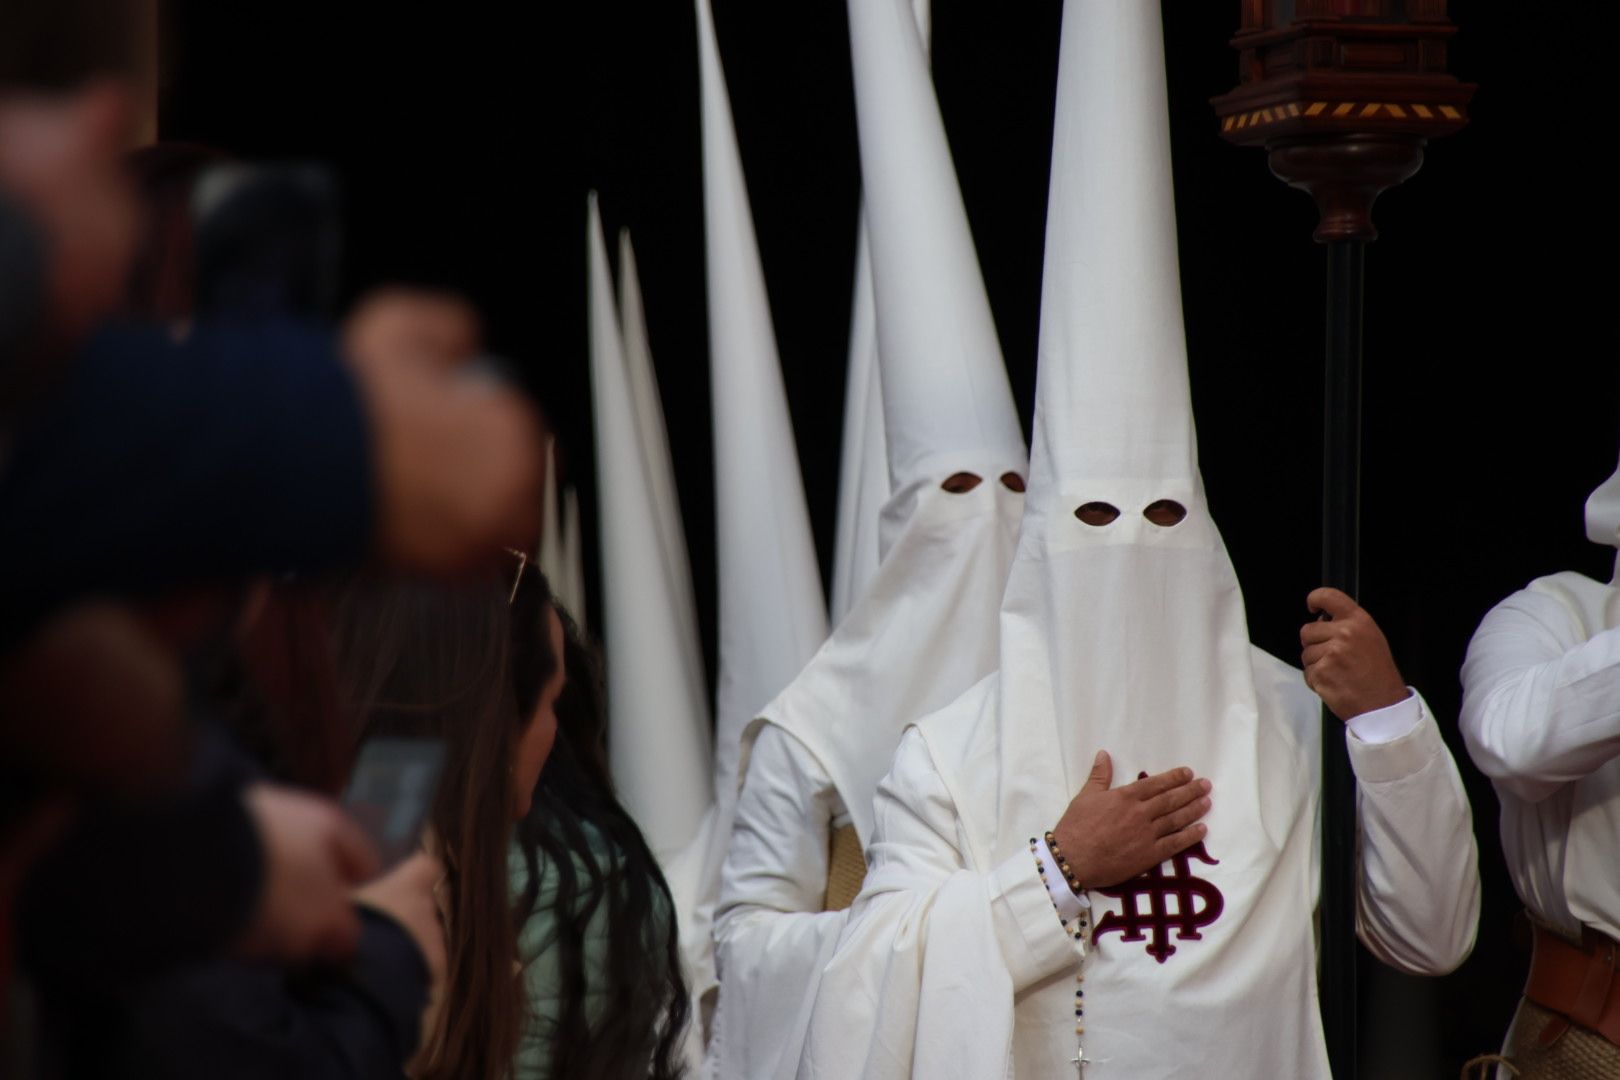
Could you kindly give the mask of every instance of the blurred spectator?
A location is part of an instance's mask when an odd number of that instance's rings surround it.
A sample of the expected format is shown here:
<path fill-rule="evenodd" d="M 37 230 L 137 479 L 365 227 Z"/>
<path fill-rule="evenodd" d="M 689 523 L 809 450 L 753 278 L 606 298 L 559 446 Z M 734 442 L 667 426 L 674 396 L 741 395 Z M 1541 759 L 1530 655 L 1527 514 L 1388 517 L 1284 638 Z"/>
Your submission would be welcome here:
<path fill-rule="evenodd" d="M 515 1056 L 526 1013 L 508 879 L 508 852 L 514 822 L 523 817 L 556 733 L 554 705 L 566 677 L 562 659 L 562 629 L 543 580 L 526 559 L 511 561 L 518 577 L 485 575 L 461 589 L 362 578 L 343 592 L 333 610 L 333 631 L 341 685 L 356 719 L 358 741 L 387 735 L 442 739 L 446 760 L 430 820 L 448 872 L 439 898 L 449 936 L 445 999 L 436 1003 L 413 1076 L 429 1078 L 482 1078 L 506 1075 Z"/>

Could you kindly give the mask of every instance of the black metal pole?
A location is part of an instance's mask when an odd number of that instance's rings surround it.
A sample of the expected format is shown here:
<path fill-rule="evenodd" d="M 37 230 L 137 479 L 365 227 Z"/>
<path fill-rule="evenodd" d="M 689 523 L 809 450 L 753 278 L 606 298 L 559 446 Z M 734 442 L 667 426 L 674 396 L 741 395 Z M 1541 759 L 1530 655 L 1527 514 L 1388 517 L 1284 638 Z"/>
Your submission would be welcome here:
<path fill-rule="evenodd" d="M 1359 589 L 1359 524 L 1363 299 L 1365 242 L 1344 239 L 1327 244 L 1323 508 L 1323 582 L 1356 597 Z M 1322 753 L 1322 884 L 1320 902 L 1320 1002 L 1331 1071 L 1340 1080 L 1357 1079 L 1355 889 L 1356 788 L 1345 742 L 1344 724 L 1324 707 Z"/>

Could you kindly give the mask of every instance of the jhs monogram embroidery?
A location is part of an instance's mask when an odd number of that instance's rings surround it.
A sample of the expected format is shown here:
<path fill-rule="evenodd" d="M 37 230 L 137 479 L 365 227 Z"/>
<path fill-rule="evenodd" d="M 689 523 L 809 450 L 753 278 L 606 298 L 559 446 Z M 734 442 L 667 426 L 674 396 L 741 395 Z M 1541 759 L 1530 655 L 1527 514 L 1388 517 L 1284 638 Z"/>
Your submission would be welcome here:
<path fill-rule="evenodd" d="M 1224 897 L 1213 883 L 1192 875 L 1189 867 L 1192 858 L 1213 866 L 1219 862 L 1208 855 L 1204 843 L 1200 841 L 1168 860 L 1174 871 L 1167 875 L 1162 864 L 1143 874 L 1112 887 L 1095 889 L 1099 894 L 1120 899 L 1124 903 L 1121 913 L 1108 912 L 1095 924 L 1094 941 L 1116 931 L 1127 942 L 1148 940 L 1146 951 L 1161 964 L 1178 950 L 1170 941 L 1170 930 L 1176 930 L 1176 940 L 1200 940 L 1199 930 L 1213 923 L 1224 910 Z M 1139 901 L 1146 902 L 1146 911 L 1141 909 Z"/>

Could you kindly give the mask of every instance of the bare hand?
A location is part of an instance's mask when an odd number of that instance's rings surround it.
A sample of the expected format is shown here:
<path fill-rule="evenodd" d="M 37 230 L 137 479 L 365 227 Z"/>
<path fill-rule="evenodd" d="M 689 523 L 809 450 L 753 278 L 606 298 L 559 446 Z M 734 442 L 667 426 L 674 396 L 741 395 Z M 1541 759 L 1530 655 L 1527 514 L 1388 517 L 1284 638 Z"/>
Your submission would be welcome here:
<path fill-rule="evenodd" d="M 244 794 L 244 801 L 256 824 L 264 852 L 266 878 L 257 915 L 239 947 L 245 956 L 271 958 L 286 963 L 347 959 L 359 944 L 360 924 L 351 899 L 352 887 L 376 873 L 377 857 L 366 837 L 336 804 L 327 799 L 267 783 L 257 783 Z"/>
<path fill-rule="evenodd" d="M 464 377 L 420 355 L 402 355 L 397 358 L 352 356 L 373 430 L 375 472 L 379 489 L 378 540 L 384 554 L 403 567 L 433 571 L 457 568 L 503 545 L 528 548 L 537 529 L 545 449 L 537 416 L 517 394 L 485 381 Z"/>
<path fill-rule="evenodd" d="M 420 950 L 429 970 L 435 994 L 442 984 L 447 968 L 446 939 L 434 893 L 435 886 L 445 874 L 440 859 L 424 852 L 420 852 L 401 862 L 392 870 L 354 892 L 354 901 L 388 916 L 407 932 Z"/>
<path fill-rule="evenodd" d="M 1085 888 L 1109 887 L 1151 869 L 1205 837 L 1206 827 L 1198 822 L 1211 808 L 1209 780 L 1195 779 L 1190 768 L 1177 768 L 1111 790 L 1112 762 L 1107 752 L 1098 752 L 1090 776 L 1053 831 L 1057 844 Z"/>
<path fill-rule="evenodd" d="M 452 293 L 390 286 L 364 297 L 344 322 L 343 344 L 346 354 L 365 363 L 393 363 L 402 359 L 422 361 L 444 368 L 456 368 L 473 358 L 480 349 L 481 329 L 478 313 L 469 303 Z"/>
<path fill-rule="evenodd" d="M 1306 683 L 1342 721 L 1403 701 L 1408 695 L 1407 686 L 1395 664 L 1386 639 L 1373 618 L 1350 597 L 1337 589 L 1323 587 L 1312 591 L 1306 599 L 1310 611 L 1327 613 L 1329 619 L 1310 622 L 1301 627 L 1302 659 Z"/>
<path fill-rule="evenodd" d="M 418 853 L 354 894 L 356 903 L 370 907 L 390 917 L 408 933 L 422 954 L 430 975 L 429 991 L 421 1019 L 418 1049 L 419 1055 L 436 1029 L 444 1006 L 448 963 L 444 912 L 440 888 L 444 881 L 443 863 L 434 854 Z M 407 1075 L 420 1075 L 421 1070 L 413 1065 L 406 1070 Z M 438 847 L 430 836 L 428 846 L 430 850 Z"/>

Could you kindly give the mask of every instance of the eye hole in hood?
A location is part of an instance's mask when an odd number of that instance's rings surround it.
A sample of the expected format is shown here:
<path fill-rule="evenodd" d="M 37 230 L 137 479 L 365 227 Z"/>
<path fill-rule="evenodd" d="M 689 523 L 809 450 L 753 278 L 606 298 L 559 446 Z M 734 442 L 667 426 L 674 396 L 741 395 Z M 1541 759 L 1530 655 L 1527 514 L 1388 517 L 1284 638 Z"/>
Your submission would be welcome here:
<path fill-rule="evenodd" d="M 1148 505 L 1143 512 L 1144 517 L 1152 524 L 1162 527 L 1173 527 L 1186 518 L 1187 510 L 1183 505 L 1171 499 L 1160 499 Z"/>
<path fill-rule="evenodd" d="M 1082 523 L 1096 527 L 1106 526 L 1116 520 L 1120 515 L 1120 511 L 1108 502 L 1094 501 L 1082 505 L 1073 512 Z"/>

